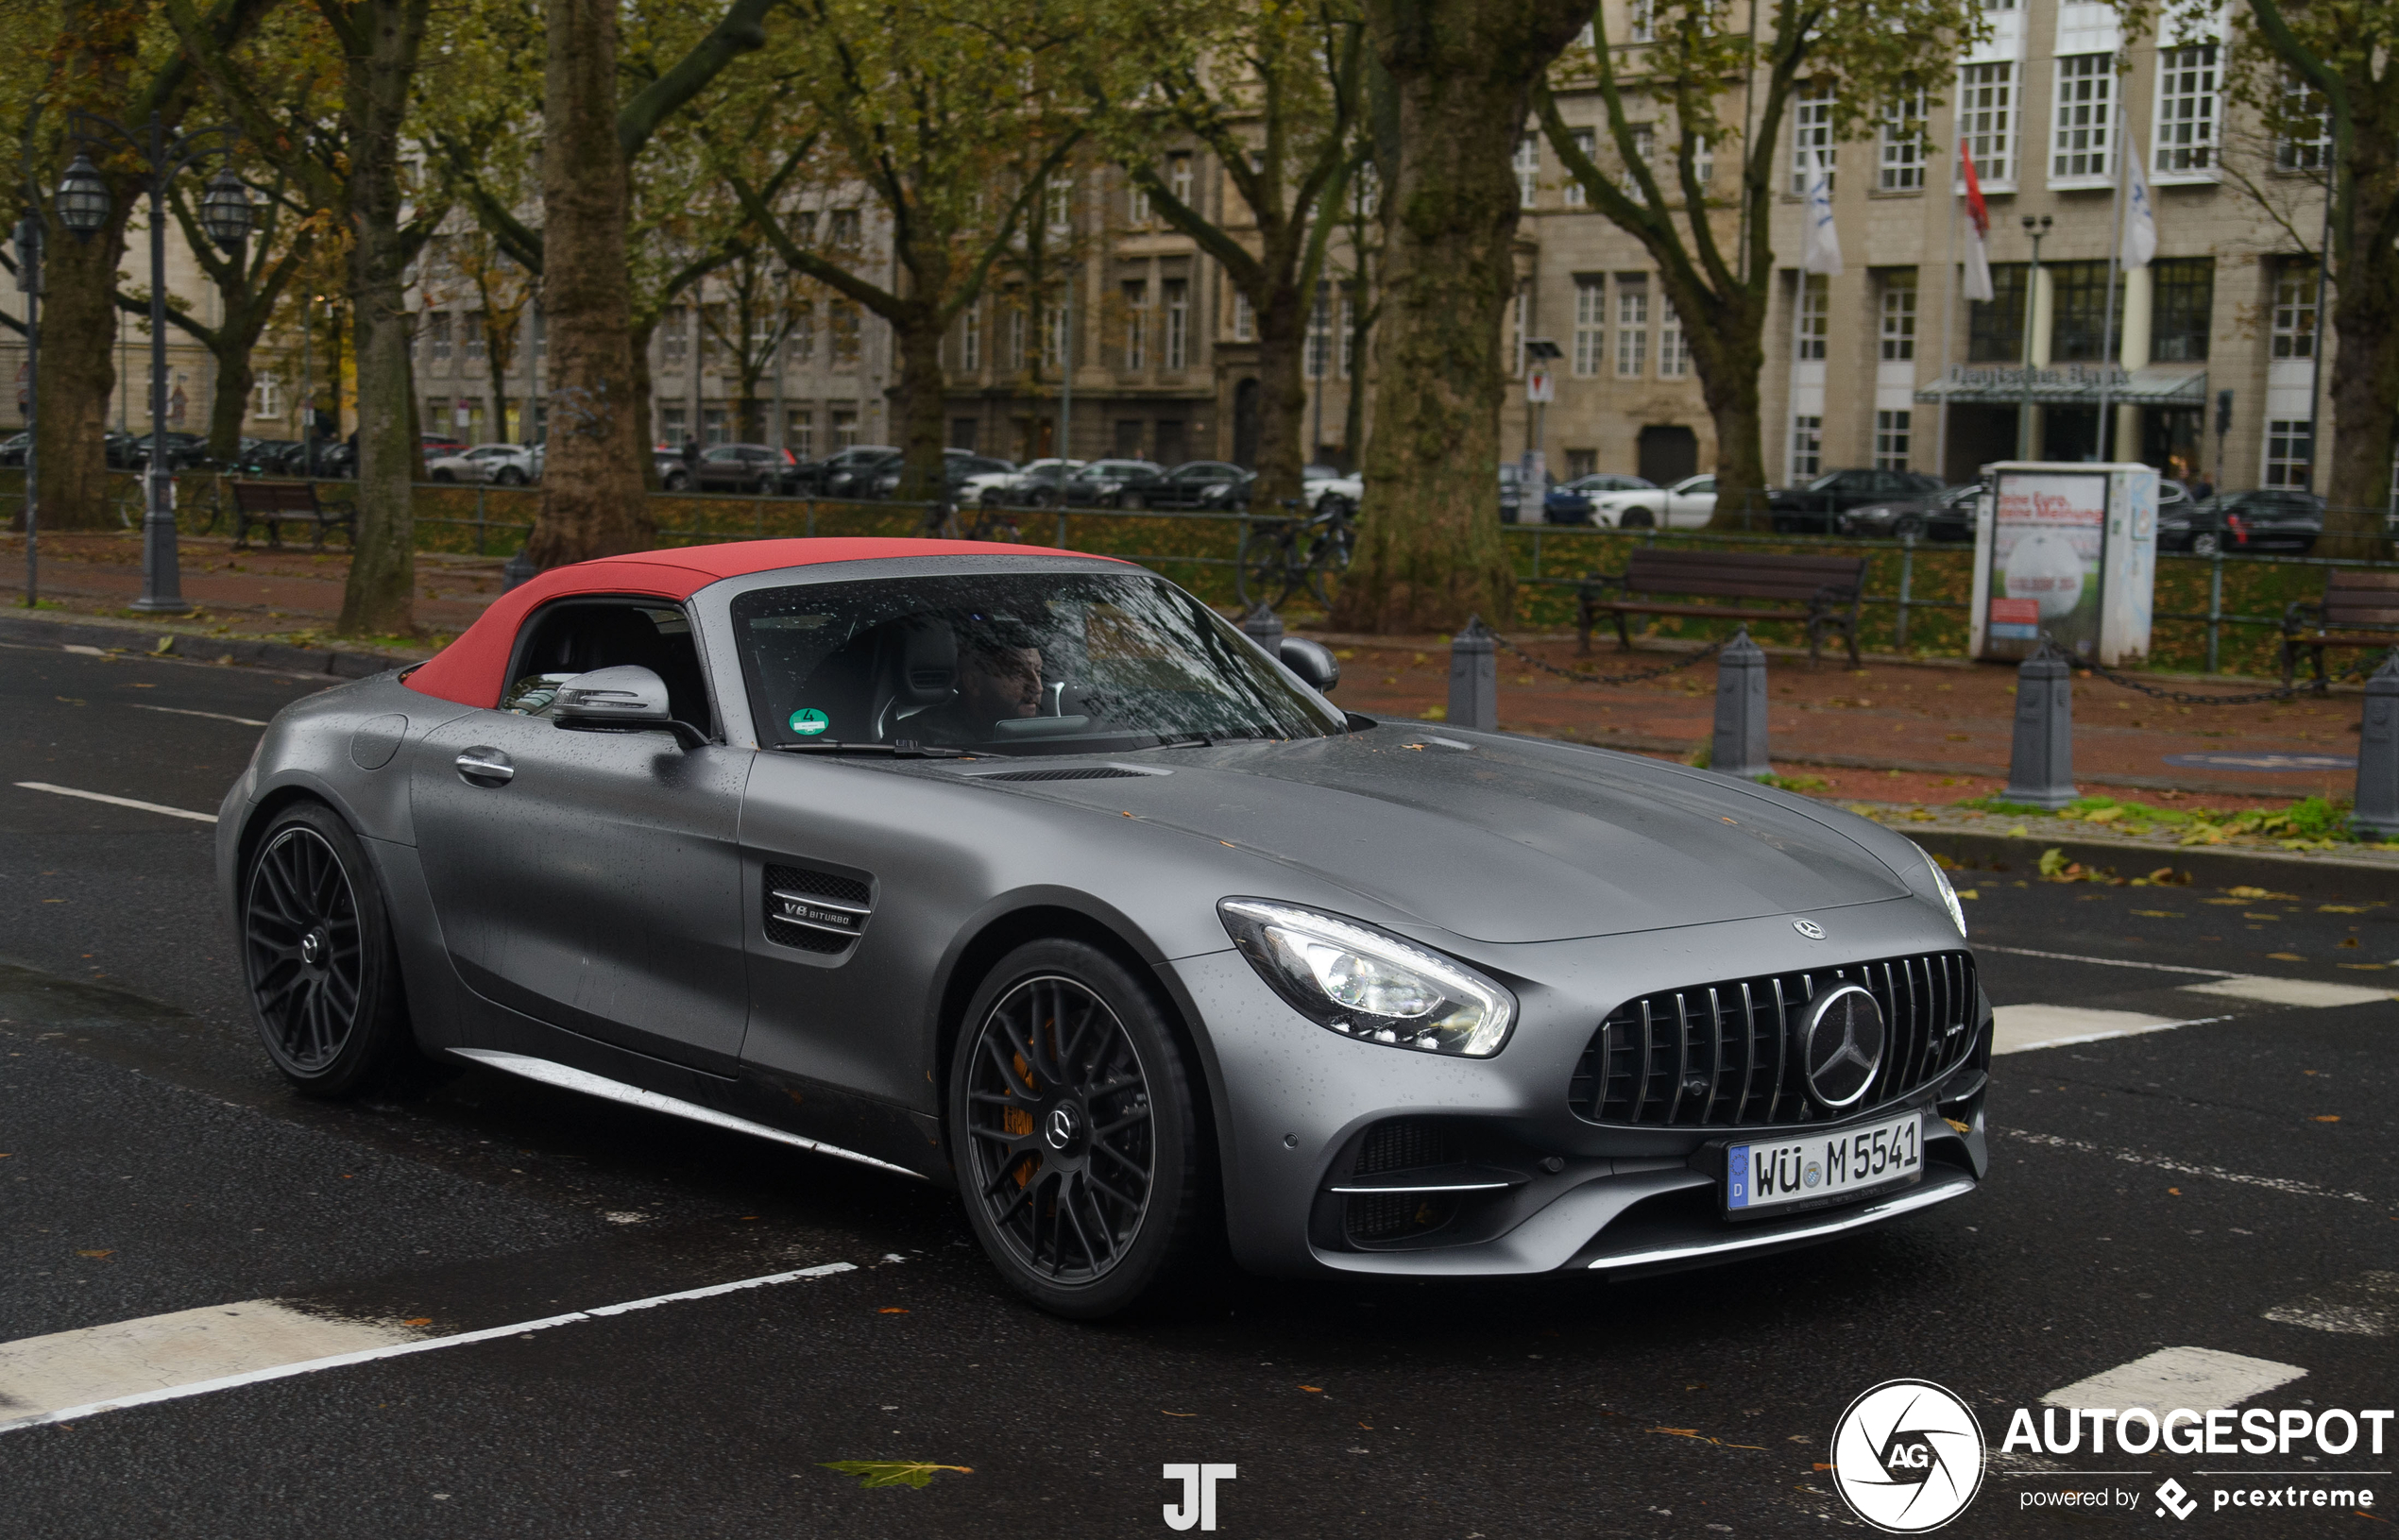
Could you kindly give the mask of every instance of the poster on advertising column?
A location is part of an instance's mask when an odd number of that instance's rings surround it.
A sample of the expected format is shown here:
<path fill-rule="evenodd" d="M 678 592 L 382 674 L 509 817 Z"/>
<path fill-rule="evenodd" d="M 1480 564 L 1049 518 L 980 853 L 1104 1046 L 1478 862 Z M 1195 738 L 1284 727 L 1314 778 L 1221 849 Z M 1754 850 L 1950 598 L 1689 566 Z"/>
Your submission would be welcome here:
<path fill-rule="evenodd" d="M 2100 640 L 2101 610 L 2101 575 L 2109 479 L 2103 474 L 2001 471 L 1998 478 L 1984 604 L 1989 655 L 2029 656 L 2045 633 L 2058 647 L 2077 656 L 2091 657 Z"/>

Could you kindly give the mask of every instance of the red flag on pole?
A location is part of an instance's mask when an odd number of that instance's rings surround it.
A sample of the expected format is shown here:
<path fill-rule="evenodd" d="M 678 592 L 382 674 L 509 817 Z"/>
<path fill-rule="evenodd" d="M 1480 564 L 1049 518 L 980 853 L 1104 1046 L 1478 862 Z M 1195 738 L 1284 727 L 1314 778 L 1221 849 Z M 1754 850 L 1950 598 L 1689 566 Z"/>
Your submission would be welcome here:
<path fill-rule="evenodd" d="M 1990 302 L 1995 298 L 1987 254 L 1987 238 L 1990 223 L 1988 212 L 1981 190 L 1969 145 L 1962 137 L 1960 147 L 1965 187 L 1965 211 L 1971 232 L 1965 260 L 1963 292 L 1969 301 Z"/>

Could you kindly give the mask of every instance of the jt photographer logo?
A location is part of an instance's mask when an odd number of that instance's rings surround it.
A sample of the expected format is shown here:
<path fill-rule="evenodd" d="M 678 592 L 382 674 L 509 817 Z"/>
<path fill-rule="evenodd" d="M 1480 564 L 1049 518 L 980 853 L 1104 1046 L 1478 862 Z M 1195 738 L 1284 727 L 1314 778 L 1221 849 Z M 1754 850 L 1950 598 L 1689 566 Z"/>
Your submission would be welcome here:
<path fill-rule="evenodd" d="M 1163 1514 L 1166 1526 L 1177 1531 L 1215 1532 L 1217 1526 L 1218 1483 L 1237 1479 L 1237 1467 L 1231 1464 L 1169 1464 L 1163 1465 L 1163 1480 L 1182 1482 L 1182 1501 L 1164 1505 Z"/>
<path fill-rule="evenodd" d="M 1970 1503 L 1982 1480 L 1984 1446 L 1980 1425 L 1965 1402 L 1943 1387 L 1921 1379 L 1895 1379 L 1873 1387 L 1850 1404 L 1834 1430 L 1832 1456 L 1834 1485 L 1849 1507 L 1867 1523 L 1888 1533 L 1925 1533 L 1948 1523 Z"/>

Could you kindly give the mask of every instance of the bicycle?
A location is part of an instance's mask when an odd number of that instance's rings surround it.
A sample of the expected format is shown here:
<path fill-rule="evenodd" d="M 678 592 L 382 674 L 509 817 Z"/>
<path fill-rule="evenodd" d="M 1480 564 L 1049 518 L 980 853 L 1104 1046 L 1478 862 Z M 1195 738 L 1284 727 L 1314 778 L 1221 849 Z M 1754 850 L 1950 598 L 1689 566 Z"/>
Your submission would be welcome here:
<path fill-rule="evenodd" d="M 1236 560 L 1236 593 L 1243 605 L 1279 607 L 1303 586 L 1320 605 L 1330 606 L 1332 582 L 1347 570 L 1354 555 L 1355 529 L 1347 499 L 1328 497 L 1311 513 L 1302 517 L 1300 499 L 1285 499 L 1283 505 L 1293 516 L 1245 523 Z"/>
<path fill-rule="evenodd" d="M 1015 544 L 1023 542 L 1021 528 L 1011 511 L 998 506 L 986 504 L 979 507 L 973 521 L 966 530 L 964 537 L 970 540 Z"/>

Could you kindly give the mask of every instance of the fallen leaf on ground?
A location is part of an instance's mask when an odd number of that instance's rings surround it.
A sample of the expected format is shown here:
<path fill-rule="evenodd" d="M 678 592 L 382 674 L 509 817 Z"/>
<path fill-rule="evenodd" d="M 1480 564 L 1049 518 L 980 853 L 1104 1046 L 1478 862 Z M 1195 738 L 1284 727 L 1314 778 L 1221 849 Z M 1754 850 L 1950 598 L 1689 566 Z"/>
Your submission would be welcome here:
<path fill-rule="evenodd" d="M 421 1327 L 433 1324 L 433 1317 L 418 1317 L 404 1320 L 401 1324 L 411 1327 Z"/>
<path fill-rule="evenodd" d="M 77 1255 L 85 1258 L 95 1259 L 104 1259 L 114 1254 L 112 1249 L 86 1249 L 78 1250 Z"/>
<path fill-rule="evenodd" d="M 1299 1388 L 1305 1392 L 1315 1394 L 1321 1394 L 1323 1388 L 1310 1385 L 1301 1385 Z"/>
<path fill-rule="evenodd" d="M 860 1478 L 860 1486 L 867 1489 L 903 1485 L 921 1489 L 929 1484 L 935 1473 L 945 1470 L 971 1475 L 972 1467 L 920 1462 L 888 1461 L 845 1461 L 821 1464 L 826 1468 Z"/>
<path fill-rule="evenodd" d="M 2321 1123 L 2337 1123 L 2340 1121 L 2339 1115 L 2315 1115 L 2312 1120 Z M 107 1253 L 85 1253 L 85 1255 L 107 1255 Z"/>
<path fill-rule="evenodd" d="M 1195 1417 L 1200 1414 L 1161 1410 L 1163 1414 L 1175 1417 L 1185 1418 Z"/>
<path fill-rule="evenodd" d="M 906 1308 L 893 1307 L 879 1308 L 878 1313 L 890 1314 L 910 1312 Z"/>

